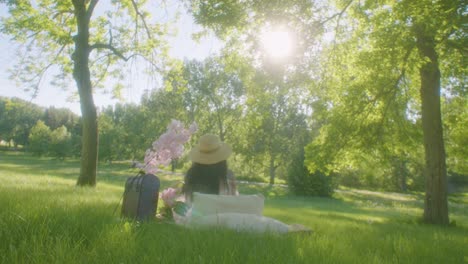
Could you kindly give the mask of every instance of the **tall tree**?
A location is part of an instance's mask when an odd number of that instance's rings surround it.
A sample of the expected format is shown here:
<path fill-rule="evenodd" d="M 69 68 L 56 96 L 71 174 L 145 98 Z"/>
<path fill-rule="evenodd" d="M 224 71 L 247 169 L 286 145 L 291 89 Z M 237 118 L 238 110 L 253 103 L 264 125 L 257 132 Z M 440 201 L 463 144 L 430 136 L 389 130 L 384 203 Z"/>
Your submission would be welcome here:
<path fill-rule="evenodd" d="M 199 125 L 202 132 L 209 132 L 218 134 L 222 142 L 234 134 L 233 127 L 242 111 L 241 102 L 244 95 L 244 88 L 238 74 L 234 72 L 230 72 L 221 58 L 210 57 L 202 61 L 198 61 L 194 60 L 185 62 L 179 74 L 179 82 L 172 82 L 170 87 L 179 92 L 183 95 L 185 107 Z"/>
<path fill-rule="evenodd" d="M 94 186 L 96 182 L 98 143 L 98 133 L 97 114 L 93 96 L 93 89 L 102 85 L 105 79 L 110 76 L 117 79 L 115 94 L 123 86 L 117 80 L 124 77 L 122 70 L 123 64 L 131 59 L 135 61 L 144 61 L 155 70 L 159 70 L 158 66 L 166 52 L 162 38 L 165 33 L 165 26 L 154 22 L 150 17 L 147 0 L 133 0 L 111 1 L 97 10 L 98 0 L 51 1 L 47 0 L 29 1 L 25 0 L 17 1 L 0 1 L 8 6 L 9 16 L 2 19 L 1 32 L 11 36 L 16 41 L 22 44 L 22 55 L 16 68 L 19 81 L 29 84 L 29 88 L 36 92 L 43 81 L 47 72 L 53 69 L 58 73 L 53 79 L 53 84 L 66 87 L 71 75 L 75 81 L 80 101 L 82 116 L 82 136 L 81 167 L 77 185 L 85 185 Z"/>
<path fill-rule="evenodd" d="M 326 95 L 327 109 L 337 114 L 351 112 L 356 116 L 343 114 L 342 118 L 351 117 L 355 122 L 335 123 L 339 126 L 348 128 L 339 130 L 349 132 L 357 138 L 373 137 L 364 130 L 365 126 L 375 126 L 379 119 L 384 119 L 394 97 L 406 96 L 410 98 L 407 102 L 408 118 L 422 119 L 423 144 L 425 149 L 426 193 L 424 211 L 425 222 L 444 225 L 449 224 L 447 200 L 447 185 L 444 143 L 440 104 L 441 83 L 462 82 L 466 75 L 465 64 L 467 40 L 463 22 L 466 17 L 467 4 L 464 0 L 413 1 L 409 0 L 397 1 L 365 1 L 339 0 L 326 3 L 307 1 L 222 1 L 210 0 L 208 1 L 193 1 L 191 7 L 197 22 L 213 29 L 222 36 L 235 35 L 235 38 L 245 42 L 250 39 L 242 36 L 255 35 L 262 24 L 271 20 L 286 24 L 302 34 L 299 39 L 306 47 L 300 48 L 304 64 L 311 66 L 316 65 L 313 46 L 309 40 L 315 37 L 312 27 L 319 31 L 328 31 L 328 36 L 335 36 L 334 41 L 324 39 L 323 46 L 329 46 L 329 56 L 322 66 L 330 65 L 322 75 L 310 77 L 326 77 L 319 87 L 330 90 L 331 95 Z M 339 131 L 338 133 L 324 140 L 336 140 L 335 144 L 349 144 Z M 419 86 L 419 97 L 412 92 L 415 86 Z M 316 50 L 323 51 L 320 47 L 315 46 Z M 311 72 L 313 67 L 304 68 Z M 413 110 L 415 116 L 410 116 Z"/>
<path fill-rule="evenodd" d="M 290 143 L 295 139 L 287 136 L 308 128 L 301 122 L 293 122 L 297 116 L 305 117 L 300 111 L 306 96 L 303 89 L 305 85 L 299 83 L 296 75 L 305 75 L 303 60 L 305 52 L 309 58 L 314 56 L 317 50 L 309 49 L 312 43 L 316 42 L 316 36 L 322 25 L 313 26 L 313 21 L 306 16 L 319 10 L 312 1 L 218 1 L 211 1 L 190 1 L 191 11 L 197 22 L 216 32 L 218 36 L 227 40 L 227 44 L 223 53 L 226 58 L 235 61 L 241 72 L 241 78 L 247 91 L 246 93 L 243 126 L 239 127 L 245 136 L 240 145 L 240 150 L 245 156 L 249 166 L 264 169 L 269 178 L 270 183 L 274 183 L 277 169 L 286 165 L 288 160 L 282 157 L 287 156 L 287 152 L 304 146 Z M 290 32 L 290 37 L 297 40 L 288 56 L 280 57 L 265 51 L 264 46 L 265 42 L 284 41 L 279 39 L 273 40 L 263 39 L 264 34 L 280 29 Z M 242 67 L 245 63 L 250 63 L 249 67 Z M 276 43 L 267 43 L 274 46 Z M 274 52 L 282 52 L 280 49 Z"/>
<path fill-rule="evenodd" d="M 76 127 L 79 122 L 80 117 L 67 108 L 56 108 L 52 106 L 46 109 L 45 110 L 45 111 L 43 119 L 46 125 L 50 127 L 53 130 L 59 127 L 64 126 L 66 127 L 68 131 L 72 130 Z"/>
<path fill-rule="evenodd" d="M 246 84 L 247 93 L 246 96 L 244 126 L 247 131 L 246 140 L 249 144 L 247 146 L 251 151 L 244 150 L 246 156 L 250 158 L 256 157 L 266 170 L 271 185 L 275 183 L 277 169 L 289 165 L 290 157 L 300 151 L 304 146 L 305 142 L 304 138 L 308 132 L 308 126 L 306 121 L 307 115 L 303 110 L 305 97 L 305 89 L 291 79 L 286 80 L 286 76 L 279 76 L 279 79 L 266 72 L 257 69 L 254 79 Z"/>
<path fill-rule="evenodd" d="M 465 1 L 401 1 L 397 2 L 389 1 L 378 3 L 368 1 L 364 3 L 353 3 L 349 8 L 348 17 L 343 19 L 343 23 L 347 23 L 356 28 L 350 38 L 346 31 L 338 37 L 348 53 L 352 46 L 358 59 L 354 65 L 358 67 L 363 66 L 368 70 L 356 75 L 354 71 L 348 71 L 353 73 L 347 81 L 349 87 L 366 79 L 365 84 L 371 84 L 388 78 L 381 73 L 386 72 L 394 80 L 387 86 L 382 85 L 379 89 L 374 89 L 371 101 L 378 102 L 382 105 L 394 100 L 400 93 L 414 101 L 420 101 L 420 108 L 416 108 L 416 116 L 422 120 L 423 141 L 425 152 L 425 163 L 426 191 L 424 211 L 424 221 L 431 223 L 445 225 L 449 224 L 447 197 L 447 186 L 446 163 L 441 110 L 441 83 L 447 83 L 447 79 L 462 80 L 466 75 L 460 70 L 455 74 L 449 67 L 457 69 L 463 68 L 463 62 L 460 58 L 466 55 L 467 50 L 464 44 L 467 40 L 463 33 L 463 26 L 462 22 L 466 6 Z M 410 91 L 419 89 L 419 97 Z M 371 69 L 371 67 L 385 70 L 380 72 Z M 374 59 L 379 59 L 373 64 L 368 63 Z M 350 47 L 345 43 L 354 43 Z M 385 101 L 385 95 L 391 95 Z M 380 113 L 386 113 L 384 107 Z"/>
<path fill-rule="evenodd" d="M 157 138 L 167 129 L 167 124 L 169 124 L 173 118 L 185 122 L 192 122 L 195 120 L 189 118 L 188 112 L 183 103 L 183 94 L 175 90 L 158 89 L 146 94 L 142 96 L 141 110 L 143 113 L 143 117 L 145 121 L 143 129 L 144 141 L 142 142 L 145 151 L 151 144 Z"/>

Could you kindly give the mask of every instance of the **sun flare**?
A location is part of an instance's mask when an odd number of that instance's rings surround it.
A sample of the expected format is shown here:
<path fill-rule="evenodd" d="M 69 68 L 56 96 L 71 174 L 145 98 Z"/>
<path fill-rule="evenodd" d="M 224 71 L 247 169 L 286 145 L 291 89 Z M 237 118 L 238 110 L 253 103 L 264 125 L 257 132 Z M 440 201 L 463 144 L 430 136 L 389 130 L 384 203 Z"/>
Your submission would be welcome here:
<path fill-rule="evenodd" d="M 290 55 L 292 51 L 292 40 L 291 36 L 289 32 L 284 30 L 269 30 L 262 33 L 261 38 L 261 43 L 264 49 L 270 56 L 278 58 L 282 58 L 286 57 Z"/>

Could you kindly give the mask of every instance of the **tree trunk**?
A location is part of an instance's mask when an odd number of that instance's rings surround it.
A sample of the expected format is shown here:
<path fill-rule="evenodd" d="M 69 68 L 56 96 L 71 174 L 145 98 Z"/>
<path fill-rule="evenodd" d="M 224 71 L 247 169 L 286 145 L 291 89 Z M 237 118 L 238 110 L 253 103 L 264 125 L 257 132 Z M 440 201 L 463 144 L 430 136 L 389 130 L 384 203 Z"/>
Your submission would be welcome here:
<path fill-rule="evenodd" d="M 225 140 L 225 135 L 224 130 L 223 121 L 220 114 L 220 109 L 217 103 L 211 95 L 210 97 L 212 101 L 215 105 L 216 111 L 216 117 L 218 125 L 219 133 L 219 137 L 222 142 L 226 141 Z"/>
<path fill-rule="evenodd" d="M 176 169 L 177 164 L 177 160 L 175 159 L 174 158 L 171 162 L 171 172 L 174 173 Z"/>
<path fill-rule="evenodd" d="M 400 161 L 400 190 L 403 192 L 407 192 L 407 180 L 408 170 L 406 165 L 406 161 Z"/>
<path fill-rule="evenodd" d="M 98 137 L 97 114 L 95 105 L 93 100 L 92 87 L 90 78 L 89 61 L 89 18 L 86 11 L 85 0 L 74 0 L 73 4 L 75 8 L 75 14 L 77 21 L 77 34 L 74 38 L 75 44 L 75 51 L 73 55 L 74 64 L 73 75 L 77 85 L 80 99 L 80 103 L 82 115 L 82 143 L 81 160 L 80 175 L 77 182 L 78 186 L 95 186 L 96 182 L 97 163 L 98 151 Z"/>
<path fill-rule="evenodd" d="M 276 168 L 274 164 L 275 159 L 273 155 L 270 156 L 269 173 L 270 179 L 269 183 L 272 185 L 274 184 L 275 180 L 275 176 Z"/>
<path fill-rule="evenodd" d="M 447 194 L 447 183 L 446 162 L 443 135 L 440 101 L 440 73 L 435 45 L 434 35 L 421 27 L 416 33 L 418 49 L 423 61 L 420 71 L 421 85 L 420 90 L 422 105 L 422 120 L 425 155 L 425 164 L 426 190 L 424 212 L 424 220 L 428 223 L 444 225 L 449 225 Z"/>

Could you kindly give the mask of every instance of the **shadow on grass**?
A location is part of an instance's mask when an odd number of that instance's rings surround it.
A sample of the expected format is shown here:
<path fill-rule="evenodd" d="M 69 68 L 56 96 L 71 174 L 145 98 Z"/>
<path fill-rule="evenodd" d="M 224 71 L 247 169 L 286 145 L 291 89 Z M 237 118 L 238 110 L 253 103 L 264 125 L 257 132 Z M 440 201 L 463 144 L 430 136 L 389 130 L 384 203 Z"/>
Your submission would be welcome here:
<path fill-rule="evenodd" d="M 341 217 L 345 217 L 360 222 L 378 223 L 391 222 L 402 224 L 418 225 L 422 223 L 423 200 L 423 195 L 416 194 L 381 193 L 356 190 L 349 190 L 345 191 L 338 191 L 332 198 L 322 197 L 306 197 L 296 196 L 283 192 L 276 196 L 271 196 L 265 201 L 266 213 L 274 217 L 279 217 L 283 220 L 289 222 L 294 221 L 294 219 L 319 219 L 327 221 Z M 450 215 L 451 219 L 457 222 L 458 227 L 468 230 L 468 207 L 464 204 L 450 203 Z M 273 190 L 277 187 L 267 187 L 267 191 Z"/>
<path fill-rule="evenodd" d="M 0 169 L 6 170 L 10 172 L 27 175 L 45 175 L 68 179 L 77 180 L 79 176 L 80 166 L 80 161 L 76 159 L 70 159 L 62 160 L 46 157 L 36 157 L 22 152 L 0 151 L 0 160 L 3 162 L 0 165 Z M 109 164 L 107 163 L 98 163 L 97 184 L 104 183 L 123 187 L 127 177 L 133 176 L 138 173 L 138 169 L 131 168 L 130 164 L 122 163 Z"/>
<path fill-rule="evenodd" d="M 395 193 L 377 192 L 361 190 L 337 190 L 334 196 L 340 199 L 345 200 L 352 201 L 356 203 L 366 204 L 372 206 L 385 206 L 389 207 L 402 206 L 420 207 L 421 203 L 424 199 L 424 195 L 420 193 L 402 194 L 404 193 Z"/>

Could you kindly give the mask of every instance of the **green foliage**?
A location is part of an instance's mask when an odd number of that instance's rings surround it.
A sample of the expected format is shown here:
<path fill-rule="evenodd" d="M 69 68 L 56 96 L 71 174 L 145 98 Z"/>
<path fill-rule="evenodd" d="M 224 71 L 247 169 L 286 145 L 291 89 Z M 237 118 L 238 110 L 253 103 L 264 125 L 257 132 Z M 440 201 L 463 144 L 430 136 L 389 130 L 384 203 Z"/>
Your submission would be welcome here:
<path fill-rule="evenodd" d="M 318 134 L 306 149 L 306 163 L 311 170 L 319 169 L 340 174 L 340 182 L 356 186 L 364 186 L 381 189 L 404 191 L 408 189 L 421 190 L 424 181 L 422 165 L 424 156 L 421 119 L 420 79 L 419 72 L 422 62 L 415 43 L 416 21 L 424 21 L 426 33 L 430 32 L 439 40 L 436 51 L 439 55 L 440 65 L 443 74 L 441 80 L 448 92 L 448 97 L 455 97 L 453 103 L 462 97 L 459 82 L 466 74 L 459 57 L 463 50 L 456 48 L 465 41 L 460 35 L 461 10 L 463 5 L 461 1 L 438 1 L 436 5 L 429 1 L 367 2 L 363 4 L 350 1 L 348 5 L 338 17 L 337 26 L 327 29 L 335 33 L 333 45 L 324 48 L 321 62 L 323 73 L 322 86 L 328 88 L 319 94 L 327 108 L 318 116 L 322 125 Z M 457 160 L 466 156 L 456 149 L 464 144 L 451 144 L 452 140 L 463 141 L 457 132 L 459 126 L 464 122 L 452 122 L 464 114 L 455 102 L 452 114 L 452 121 L 447 122 L 446 128 L 453 127 L 455 133 L 447 133 L 448 152 L 461 154 L 447 158 L 451 167 L 456 167 L 460 164 Z M 445 50 L 450 48 L 451 52 L 446 54 Z M 445 38 L 450 35 L 450 42 Z"/>
<path fill-rule="evenodd" d="M 52 106 L 45 110 L 43 119 L 46 125 L 50 127 L 53 130 L 62 126 L 65 126 L 68 131 L 78 134 L 81 133 L 80 121 L 80 117 L 78 116 L 70 110 L 65 108 L 56 108 Z"/>
<path fill-rule="evenodd" d="M 6 3 L 0 3 L 8 11 L 8 15 L 2 16 L 0 31 L 9 36 L 15 41 L 22 44 L 19 48 L 19 53 L 23 55 L 15 67 L 16 74 L 12 77 L 26 85 L 26 89 L 36 92 L 40 87 L 42 78 L 47 75 L 51 78 L 51 84 L 64 89 L 68 88 L 73 81 L 74 60 L 72 55 L 75 51 L 76 32 L 79 19 L 77 10 L 81 7 L 85 9 L 89 26 L 86 30 L 89 37 L 89 66 L 93 88 L 104 89 L 114 94 L 118 94 L 125 76 L 124 69 L 128 69 L 127 62 L 138 57 L 142 61 L 149 62 L 143 66 L 153 72 L 161 68 L 161 63 L 167 56 L 166 41 L 161 37 L 167 33 L 167 25 L 159 22 L 152 18 L 153 12 L 149 12 L 146 5 L 146 1 L 110 1 L 106 3 L 98 1 L 92 1 L 92 5 L 87 1 L 57 1 L 41 0 L 39 1 L 10 1 Z M 106 79 L 114 81 L 115 86 L 104 84 Z M 48 70 L 55 66 L 58 71 L 53 74 Z M 132 22 L 135 26 L 127 26 Z"/>
<path fill-rule="evenodd" d="M 235 134 L 234 128 L 239 117 L 242 113 L 242 102 L 245 87 L 239 77 L 237 69 L 229 71 L 229 66 L 220 57 L 211 57 L 201 61 L 185 61 L 182 67 L 174 69 L 168 76 L 173 79 L 175 75 L 179 77 L 177 82 L 172 81 L 168 88 L 178 93 L 180 93 L 183 99 L 182 103 L 187 113 L 187 118 L 191 121 L 195 121 L 199 126 L 199 133 L 201 134 L 209 132 L 218 134 L 222 140 L 231 139 L 235 138 Z"/>
<path fill-rule="evenodd" d="M 71 156 L 74 157 L 80 157 L 81 155 L 81 143 L 82 145 L 81 135 L 79 134 L 72 133 L 71 138 L 71 144 L 70 142 L 71 148 Z"/>
<path fill-rule="evenodd" d="M 239 168 L 238 170 L 236 166 L 232 166 L 232 162 L 228 165 L 234 170 L 232 171 L 236 171 L 236 175 L 235 176 L 237 181 L 242 181 L 260 183 L 268 183 L 269 181 L 269 179 L 258 174 L 248 175 L 244 175 L 245 172 L 240 169 L 242 168 Z"/>
<path fill-rule="evenodd" d="M 227 0 L 220 3 L 219 1 L 190 1 L 192 9 L 196 22 L 204 25 L 213 29 L 216 33 L 220 35 L 225 34 L 224 30 L 235 27 L 240 23 L 246 23 L 247 14 L 245 11 L 245 6 L 244 4 L 234 0 Z"/>
<path fill-rule="evenodd" d="M 50 154 L 56 157 L 63 158 L 67 156 L 79 156 L 80 148 L 80 138 L 81 130 L 80 117 L 75 114 L 68 109 L 56 109 L 52 107 L 45 110 L 37 105 L 17 98 L 8 98 L 0 97 L 0 139 L 7 141 L 13 141 L 15 145 L 26 145 L 31 150 L 40 155 L 46 155 Z M 41 120 L 41 134 L 42 140 L 37 141 L 37 126 L 35 131 L 32 131 L 32 127 L 37 125 Z M 48 127 L 50 134 L 50 143 L 47 138 L 44 126 Z"/>
<path fill-rule="evenodd" d="M 140 107 L 134 104 L 117 104 L 114 110 L 115 118 L 115 127 L 117 135 L 120 139 L 121 144 L 118 149 L 121 155 L 125 155 L 133 159 L 136 159 L 144 156 L 144 151 L 151 145 L 145 145 L 146 140 L 155 140 L 155 138 L 145 133 L 145 125 L 147 121 L 145 119 L 154 119 L 150 114 Z M 123 158 L 119 157 L 117 158 L 121 159 Z"/>
<path fill-rule="evenodd" d="M 468 96 L 465 94 L 460 96 L 452 98 L 447 98 L 444 102 L 443 106 L 444 114 L 444 123 L 447 151 L 447 168 L 451 171 L 463 175 L 468 176 L 468 162 L 466 162 L 468 155 L 468 148 L 464 147 L 468 145 L 468 135 L 467 131 L 468 125 Z"/>
<path fill-rule="evenodd" d="M 241 103 L 244 107 L 240 115 L 235 116 L 235 136 L 225 137 L 233 143 L 235 151 L 240 154 L 234 165 L 238 168 L 240 174 L 246 177 L 260 173 L 269 178 L 270 183 L 274 183 L 277 176 L 285 177 L 286 168 L 291 159 L 287 154 L 292 150 L 303 147 L 299 142 L 308 134 L 307 111 L 307 103 L 309 94 L 304 83 L 305 79 L 309 80 L 302 68 L 301 59 L 307 49 L 308 57 L 313 57 L 316 51 L 306 48 L 321 31 L 321 25 L 315 24 L 307 16 L 314 12 L 315 5 L 314 1 L 289 1 L 285 2 L 277 1 L 246 1 L 242 2 L 230 1 L 190 1 L 190 10 L 194 17 L 196 22 L 215 31 L 218 36 L 227 39 L 226 47 L 223 51 L 223 59 L 227 69 L 235 69 L 238 77 L 242 81 L 245 91 Z M 268 56 L 261 47 L 259 36 L 265 28 L 274 28 L 283 25 L 297 40 L 294 52 L 290 57 L 275 61 Z"/>
<path fill-rule="evenodd" d="M 116 131 L 114 127 L 114 123 L 112 121 L 112 116 L 109 116 L 109 111 L 106 111 L 99 116 L 98 121 L 100 125 L 99 134 L 99 160 L 104 161 L 111 161 L 116 159 L 117 157 L 118 150 L 117 150 L 122 142 L 117 138 Z"/>
<path fill-rule="evenodd" d="M 113 161 L 130 159 L 142 161 L 146 151 L 151 145 L 166 129 L 172 118 L 184 121 L 188 119 L 187 115 L 184 111 L 184 106 L 182 103 L 182 94 L 177 92 L 163 89 L 158 89 L 142 96 L 140 105 L 119 103 L 112 107 L 103 108 L 98 118 L 100 125 L 100 131 L 99 154 L 100 160 L 112 162 Z"/>
<path fill-rule="evenodd" d="M 49 151 L 49 146 L 51 139 L 51 133 L 52 133 L 49 127 L 45 125 L 44 121 L 39 120 L 34 127 L 31 128 L 31 131 L 28 138 L 29 142 L 28 151 L 36 155 L 42 156 L 47 154 Z"/>
<path fill-rule="evenodd" d="M 290 159 L 287 155 L 288 151 L 296 149 L 307 135 L 306 115 L 303 110 L 303 102 L 300 97 L 304 91 L 297 81 L 284 82 L 273 72 L 266 72 L 256 68 L 249 64 L 249 60 L 241 57 L 235 53 L 225 53 L 221 56 L 209 58 L 202 62 L 196 61 L 187 61 L 182 65 L 176 65 L 166 77 L 166 84 L 171 92 L 181 93 L 183 99 L 182 104 L 187 113 L 187 119 L 196 121 L 199 126 L 199 135 L 209 132 L 218 134 L 220 138 L 233 146 L 236 156 L 230 163 L 237 175 L 245 179 L 252 178 L 270 178 L 270 182 L 274 183 L 275 176 L 285 176 L 285 169 Z"/>
<path fill-rule="evenodd" d="M 311 173 L 308 169 L 304 164 L 304 153 L 302 150 L 300 154 L 296 155 L 293 160 L 289 166 L 287 181 L 290 189 L 294 194 L 302 196 L 314 196 L 331 197 L 334 191 L 335 186 L 333 186 L 332 180 L 332 176 L 329 176 L 320 171 L 317 170 Z"/>
<path fill-rule="evenodd" d="M 7 141 L 14 141 L 15 146 L 20 145 L 28 145 L 28 136 L 31 129 L 43 115 L 44 111 L 41 107 L 23 100 L 16 98 L 10 98 L 0 97 L 0 139 Z"/>
<path fill-rule="evenodd" d="M 54 157 L 58 158 L 63 159 L 71 154 L 73 150 L 72 147 L 72 140 L 71 142 L 72 137 L 70 131 L 69 133 L 66 127 L 62 125 L 62 126 L 57 128 L 51 132 L 50 137 L 49 151 L 51 156 Z"/>

